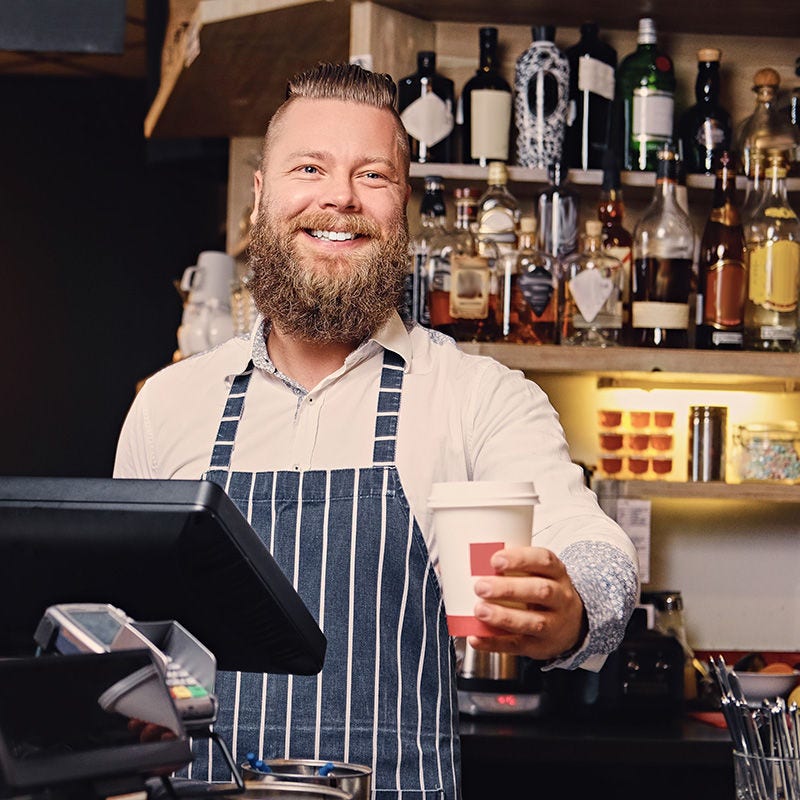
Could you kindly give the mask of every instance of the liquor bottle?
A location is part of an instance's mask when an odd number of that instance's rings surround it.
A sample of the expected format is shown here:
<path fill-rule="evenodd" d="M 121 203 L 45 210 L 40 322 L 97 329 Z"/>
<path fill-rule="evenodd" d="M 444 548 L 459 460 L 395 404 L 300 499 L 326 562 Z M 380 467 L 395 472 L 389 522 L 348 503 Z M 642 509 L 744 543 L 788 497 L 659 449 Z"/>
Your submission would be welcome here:
<path fill-rule="evenodd" d="M 405 288 L 402 303 L 402 317 L 425 326 L 430 325 L 429 307 L 427 294 L 430 280 L 429 269 L 429 257 L 431 242 L 435 236 L 446 229 L 446 209 L 444 197 L 444 185 L 442 177 L 430 175 L 424 178 L 424 192 L 420 206 L 420 230 L 409 241 L 409 270 L 406 277 Z"/>
<path fill-rule="evenodd" d="M 748 223 L 762 202 L 766 183 L 764 179 L 765 163 L 765 154 L 763 150 L 757 149 L 750 154 L 750 173 L 747 177 L 746 182 L 745 196 L 740 211 L 740 216 L 743 224 Z"/>
<path fill-rule="evenodd" d="M 744 174 L 750 176 L 752 168 L 752 158 L 754 151 L 779 149 L 783 154 L 786 167 L 791 163 L 797 143 L 797 134 L 789 119 L 780 114 L 776 103 L 780 85 L 780 76 L 773 68 L 763 68 L 754 73 L 753 90 L 757 96 L 753 113 L 742 122 L 737 131 L 736 146 Z"/>
<path fill-rule="evenodd" d="M 487 181 L 488 185 L 478 202 L 477 217 L 477 234 L 479 241 L 493 241 L 500 253 L 512 251 L 516 246 L 517 227 L 520 215 L 519 203 L 508 188 L 508 170 L 504 162 L 490 162 Z"/>
<path fill-rule="evenodd" d="M 631 279 L 632 343 L 637 346 L 679 348 L 688 346 L 689 311 L 693 277 L 693 259 L 695 247 L 695 237 L 690 219 L 679 205 L 676 198 L 677 170 L 677 157 L 673 148 L 667 147 L 658 152 L 655 193 L 651 202 L 635 226 L 633 234 L 633 267 Z"/>
<path fill-rule="evenodd" d="M 560 260 L 575 251 L 578 246 L 578 223 L 580 203 L 580 196 L 568 181 L 568 171 L 562 163 L 557 163 L 550 166 L 548 171 L 549 185 L 537 197 L 537 210 L 539 225 L 538 248 Z"/>
<path fill-rule="evenodd" d="M 457 332 L 454 328 L 455 320 L 450 314 L 450 298 L 452 261 L 455 256 L 471 256 L 476 254 L 476 245 L 473 233 L 477 218 L 477 203 L 480 193 L 476 187 L 460 187 L 455 190 L 455 226 L 453 230 L 443 229 L 431 240 L 428 268 L 430 282 L 428 295 L 430 324 L 432 328 L 455 337 Z"/>
<path fill-rule="evenodd" d="M 695 86 L 696 103 L 685 111 L 680 117 L 677 128 L 681 158 L 685 164 L 688 172 L 694 174 L 713 174 L 716 161 L 724 151 L 728 151 L 731 146 L 731 118 L 726 109 L 721 106 L 719 101 L 720 81 L 719 74 L 721 51 L 715 48 L 704 48 L 697 51 L 698 69 Z"/>
<path fill-rule="evenodd" d="M 699 251 L 696 308 L 696 333 L 695 346 L 700 349 L 742 350 L 745 299 L 747 295 L 747 280 L 744 233 L 739 211 L 735 198 L 735 180 L 736 172 L 731 155 L 725 150 L 718 160 L 711 212 L 704 228 Z"/>
<path fill-rule="evenodd" d="M 624 273 L 622 300 L 623 327 L 619 338 L 621 343 L 627 344 L 629 340 L 631 315 L 630 308 L 630 296 L 632 249 L 633 240 L 631 232 L 624 225 L 624 204 L 617 156 L 610 147 L 604 151 L 603 162 L 603 178 L 598 209 L 598 218 L 603 225 L 602 232 L 603 246 L 609 254 L 621 262 Z"/>
<path fill-rule="evenodd" d="M 498 269 L 499 293 L 498 312 L 501 316 L 498 320 L 503 340 L 510 342 L 532 344 L 555 344 L 557 340 L 558 290 L 557 260 L 536 248 L 537 218 L 531 215 L 520 217 L 517 250 L 501 255 Z"/>
<path fill-rule="evenodd" d="M 798 282 L 800 275 L 800 224 L 787 198 L 786 181 L 786 162 L 782 147 L 767 152 L 766 187 L 763 201 L 745 228 L 746 246 L 748 261 L 748 296 L 745 304 L 744 327 L 744 348 L 750 350 L 791 352 L 797 348 Z"/>
<path fill-rule="evenodd" d="M 672 60 L 657 48 L 657 37 L 654 21 L 650 18 L 641 18 L 638 27 L 637 49 L 622 60 L 617 71 L 617 89 L 618 107 L 622 115 L 619 124 L 621 139 L 619 152 L 623 154 L 622 165 L 625 170 L 655 170 L 657 163 L 657 151 L 666 144 L 671 144 L 673 139 L 675 78 Z"/>
<path fill-rule="evenodd" d="M 420 163 L 450 163 L 453 159 L 454 103 L 454 83 L 436 72 L 436 54 L 432 51 L 420 51 L 417 55 L 417 72 L 398 81 L 398 111 L 408 133 L 411 162 Z"/>
<path fill-rule="evenodd" d="M 565 158 L 567 167 L 586 170 L 602 168 L 604 150 L 611 140 L 612 109 L 615 87 L 615 71 L 617 63 L 617 51 L 598 37 L 598 24 L 587 21 L 580 26 L 581 39 L 565 51 L 568 60 L 570 81 L 568 120 L 572 120 L 565 132 Z"/>
<path fill-rule="evenodd" d="M 566 56 L 555 44 L 555 28 L 551 25 L 532 26 L 532 44 L 516 60 L 514 105 L 516 130 L 516 158 L 519 165 L 531 168 L 545 168 L 553 163 L 561 161 L 569 98 L 569 64 Z"/>
<path fill-rule="evenodd" d="M 459 101 L 458 120 L 461 126 L 462 156 L 463 163 L 487 166 L 490 161 L 508 161 L 512 110 L 512 89 L 497 70 L 497 27 L 482 27 L 479 32 L 480 44 L 480 65 L 474 76 L 464 85 Z"/>
<path fill-rule="evenodd" d="M 563 302 L 560 323 L 560 344 L 601 347 L 617 346 L 622 325 L 622 295 L 624 280 L 624 270 L 621 262 L 609 254 L 602 246 L 602 223 L 598 220 L 587 220 L 581 250 L 565 259 L 560 272 L 561 292 Z"/>

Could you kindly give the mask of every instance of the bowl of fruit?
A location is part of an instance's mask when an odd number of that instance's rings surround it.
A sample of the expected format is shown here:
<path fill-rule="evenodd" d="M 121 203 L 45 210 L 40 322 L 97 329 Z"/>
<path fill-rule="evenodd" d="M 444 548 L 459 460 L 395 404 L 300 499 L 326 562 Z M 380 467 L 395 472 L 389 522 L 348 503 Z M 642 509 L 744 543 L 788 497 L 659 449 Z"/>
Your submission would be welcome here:
<path fill-rule="evenodd" d="M 781 661 L 766 662 L 762 656 L 744 658 L 735 663 L 731 671 L 736 676 L 748 705 L 760 705 L 764 699 L 773 701 L 777 698 L 787 699 L 800 682 L 800 671 L 796 667 Z"/>

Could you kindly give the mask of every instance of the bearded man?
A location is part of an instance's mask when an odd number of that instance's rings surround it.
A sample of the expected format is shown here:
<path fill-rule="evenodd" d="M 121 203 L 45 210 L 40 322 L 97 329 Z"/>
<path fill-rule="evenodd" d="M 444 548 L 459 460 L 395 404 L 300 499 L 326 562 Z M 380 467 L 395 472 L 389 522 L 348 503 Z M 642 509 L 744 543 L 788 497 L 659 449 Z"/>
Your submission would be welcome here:
<path fill-rule="evenodd" d="M 322 64 L 290 80 L 288 98 L 269 122 L 255 185 L 252 243 L 253 295 L 259 315 L 251 333 L 166 368 L 148 380 L 135 399 L 120 435 L 114 477 L 210 479 L 223 487 L 257 531 L 320 624 L 328 640 L 324 669 L 314 677 L 219 673 L 216 691 L 221 705 L 215 732 L 226 740 L 238 764 L 249 751 L 265 759 L 288 757 L 353 762 L 372 767 L 374 795 L 389 800 L 405 792 L 450 800 L 460 798 L 460 760 L 454 648 L 447 629 L 437 571 L 437 548 L 427 501 L 433 482 L 479 480 L 533 481 L 539 497 L 531 546 L 501 549 L 491 557 L 496 574 L 476 582 L 475 615 L 500 634 L 468 639 L 473 648 L 516 653 L 544 662 L 546 667 L 598 669 L 621 639 L 639 592 L 636 551 L 625 533 L 603 513 L 570 455 L 554 409 L 538 386 L 490 359 L 462 354 L 450 338 L 402 321 L 396 311 L 407 266 L 408 139 L 396 111 L 393 79 L 346 64 Z M 224 763 L 204 751 L 192 765 L 192 778 L 228 781 Z"/>

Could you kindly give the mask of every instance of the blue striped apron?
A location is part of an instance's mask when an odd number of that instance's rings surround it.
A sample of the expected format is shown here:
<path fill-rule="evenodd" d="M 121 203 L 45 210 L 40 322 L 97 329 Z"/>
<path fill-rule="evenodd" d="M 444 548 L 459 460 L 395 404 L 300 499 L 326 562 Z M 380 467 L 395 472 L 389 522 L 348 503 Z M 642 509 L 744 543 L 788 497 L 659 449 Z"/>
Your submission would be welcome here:
<path fill-rule="evenodd" d="M 329 641 L 322 673 L 312 676 L 218 672 L 216 690 L 221 706 L 214 730 L 227 742 L 236 763 L 242 764 L 248 751 L 265 758 L 301 758 L 350 762 L 372 766 L 376 800 L 406 797 L 457 800 L 460 796 L 460 756 L 453 648 L 447 630 L 440 589 L 421 531 L 409 508 L 394 461 L 404 365 L 400 356 L 385 350 L 378 396 L 372 466 L 330 470 L 243 472 L 231 470 L 231 457 L 253 364 L 232 383 L 206 477 L 222 485 L 258 533 L 315 618 Z M 189 775 L 200 780 L 230 780 L 220 753 L 202 741 Z"/>

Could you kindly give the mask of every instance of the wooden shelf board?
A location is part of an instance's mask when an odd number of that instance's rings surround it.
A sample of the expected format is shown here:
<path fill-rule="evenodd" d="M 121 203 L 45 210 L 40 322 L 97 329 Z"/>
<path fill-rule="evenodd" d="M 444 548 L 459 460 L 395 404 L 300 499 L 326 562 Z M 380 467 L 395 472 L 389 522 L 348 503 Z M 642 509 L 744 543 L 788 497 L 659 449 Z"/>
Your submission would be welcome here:
<path fill-rule="evenodd" d="M 662 373 L 668 378 L 681 380 L 714 376 L 715 380 L 728 375 L 733 382 L 741 382 L 742 376 L 790 381 L 800 377 L 800 353 L 763 353 L 751 351 L 709 351 L 626 347 L 608 348 L 588 348 L 547 345 L 540 346 L 508 343 L 476 343 L 460 342 L 458 346 L 466 352 L 490 356 L 512 368 L 529 372 L 606 374 L 629 378 L 651 376 Z"/>
<path fill-rule="evenodd" d="M 663 498 L 713 500 L 715 499 L 729 501 L 733 500 L 767 502 L 785 502 L 800 503 L 800 486 L 796 485 L 759 482 L 731 483 L 717 482 L 637 481 L 619 481 L 608 479 L 594 479 L 593 484 L 594 491 L 603 495 L 630 498 Z"/>

